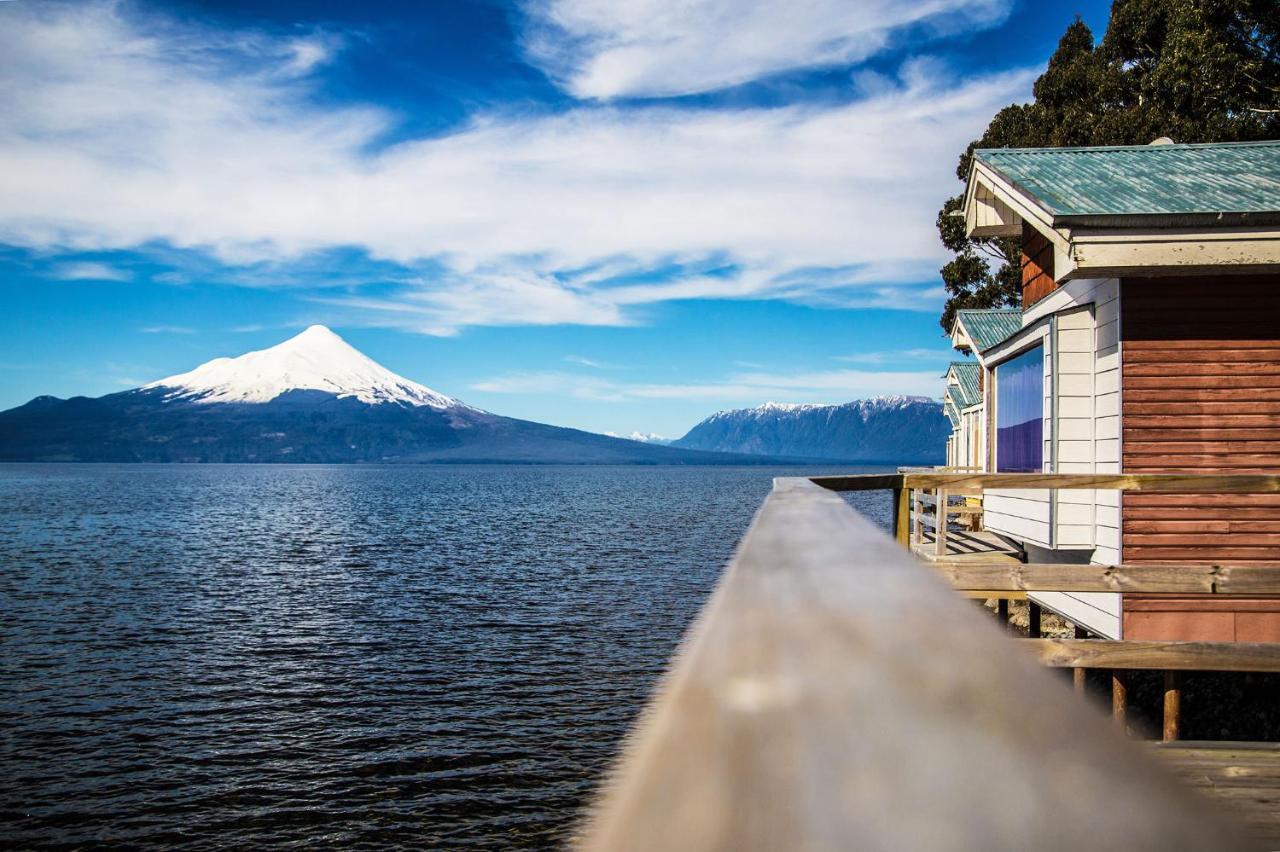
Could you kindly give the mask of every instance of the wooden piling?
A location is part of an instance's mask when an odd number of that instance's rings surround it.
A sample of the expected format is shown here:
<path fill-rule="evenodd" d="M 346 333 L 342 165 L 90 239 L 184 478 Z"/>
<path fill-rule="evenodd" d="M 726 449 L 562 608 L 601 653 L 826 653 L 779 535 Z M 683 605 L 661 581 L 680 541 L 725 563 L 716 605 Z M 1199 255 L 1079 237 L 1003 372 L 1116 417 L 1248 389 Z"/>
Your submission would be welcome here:
<path fill-rule="evenodd" d="M 1127 692 L 1126 674 L 1121 670 L 1112 670 L 1111 674 L 1112 696 L 1112 713 L 1113 719 L 1120 730 L 1124 730 L 1126 726 Z"/>
<path fill-rule="evenodd" d="M 1179 740 L 1180 730 L 1181 689 L 1179 672 L 1174 671 L 1166 671 L 1164 676 L 1163 727 L 1162 739 L 1166 742 Z"/>

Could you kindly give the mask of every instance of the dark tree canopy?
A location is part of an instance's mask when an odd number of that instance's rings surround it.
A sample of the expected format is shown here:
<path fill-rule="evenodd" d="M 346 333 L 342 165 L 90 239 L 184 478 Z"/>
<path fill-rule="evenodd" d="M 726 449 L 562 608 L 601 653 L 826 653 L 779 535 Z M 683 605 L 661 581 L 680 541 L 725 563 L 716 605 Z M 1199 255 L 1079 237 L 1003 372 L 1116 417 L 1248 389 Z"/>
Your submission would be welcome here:
<path fill-rule="evenodd" d="M 956 176 L 967 182 L 973 151 L 978 148 L 1145 144 L 1164 135 L 1180 143 L 1257 140 L 1280 137 L 1280 3 L 1275 0 L 1115 0 L 1106 34 L 1099 45 L 1088 27 L 1078 18 L 1067 29 L 1034 88 L 1034 102 L 1010 105 L 996 114 L 983 135 L 961 154 Z M 957 309 L 1011 306 L 1018 304 L 1020 243 L 1017 239 L 967 239 L 962 218 L 950 214 L 963 208 L 962 194 L 946 200 L 936 220 L 943 244 L 957 255 L 940 270 L 949 297 L 940 322 L 949 333 Z"/>

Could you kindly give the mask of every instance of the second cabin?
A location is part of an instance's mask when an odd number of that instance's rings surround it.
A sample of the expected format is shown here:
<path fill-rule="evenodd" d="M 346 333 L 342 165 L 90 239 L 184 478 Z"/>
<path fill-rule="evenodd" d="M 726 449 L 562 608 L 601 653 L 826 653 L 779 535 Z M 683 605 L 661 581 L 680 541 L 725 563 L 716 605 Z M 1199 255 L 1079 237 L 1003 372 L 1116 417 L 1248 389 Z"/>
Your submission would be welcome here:
<path fill-rule="evenodd" d="M 954 426 L 947 464 L 993 472 L 1098 473 L 1280 473 L 1280 142 L 1087 148 L 978 150 L 966 192 L 964 214 L 970 237 L 1019 237 L 1023 247 L 1021 308 L 958 311 L 952 342 L 975 357 L 948 369 L 945 406 Z M 1018 544 L 1030 561 L 1108 564 L 1252 564 L 1280 562 L 1280 494 L 1153 494 L 1065 491 L 988 491 L 984 499 L 984 526 Z M 1280 642 L 1280 600 L 1147 597 L 1106 593 L 1034 593 L 1036 602 L 1107 638 Z"/>

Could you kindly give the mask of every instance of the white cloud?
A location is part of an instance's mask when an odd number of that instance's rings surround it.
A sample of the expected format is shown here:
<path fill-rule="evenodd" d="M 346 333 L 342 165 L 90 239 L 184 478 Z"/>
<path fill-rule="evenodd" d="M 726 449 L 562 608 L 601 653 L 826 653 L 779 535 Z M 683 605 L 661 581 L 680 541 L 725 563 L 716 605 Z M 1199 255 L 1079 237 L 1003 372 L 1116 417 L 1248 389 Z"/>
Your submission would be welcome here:
<path fill-rule="evenodd" d="M 74 262 L 55 265 L 51 272 L 54 278 L 62 280 L 127 281 L 132 277 L 128 272 L 106 264 L 95 262 Z"/>
<path fill-rule="evenodd" d="M 1003 20 L 1012 4 L 1009 0 L 800 0 L 794 3 L 765 0 L 532 0 L 525 5 L 532 25 L 526 44 L 530 56 L 576 97 L 602 99 L 629 96 L 670 96 L 710 91 L 740 84 L 782 71 L 857 63 L 884 49 L 895 35 L 907 30 L 934 36 L 991 26 Z"/>
<path fill-rule="evenodd" d="M 474 383 L 470 387 L 475 391 L 503 394 L 555 395 L 602 401 L 635 401 L 659 399 L 715 400 L 756 404 L 769 400 L 793 402 L 842 402 L 874 396 L 898 394 L 936 396 L 941 392 L 938 371 L 883 371 L 835 370 L 798 373 L 749 372 L 732 374 L 718 381 L 682 383 L 628 383 L 612 381 L 593 376 L 552 371 L 511 373 Z"/>
<path fill-rule="evenodd" d="M 194 329 L 182 326 L 167 325 L 148 326 L 139 329 L 142 333 L 151 334 L 182 334 L 187 335 L 196 333 Z"/>
<path fill-rule="evenodd" d="M 118 5 L 14 4 L 0 11 L 0 242 L 42 249 L 115 249 L 162 243 L 210 252 L 227 263 L 292 262 L 335 246 L 361 248 L 373 258 L 430 270 L 371 296 L 357 285 L 325 299 L 345 320 L 445 335 L 476 324 L 630 324 L 642 321 L 644 305 L 690 298 L 772 298 L 824 305 L 935 308 L 942 302 L 935 271 L 943 255 L 932 225 L 941 196 L 955 189 L 954 158 L 999 107 L 1028 91 L 1029 73 L 974 76 L 955 84 L 944 69 L 918 62 L 872 96 L 840 106 L 718 110 L 583 106 L 558 114 L 483 115 L 450 135 L 375 147 L 395 118 L 380 109 L 315 106 L 306 72 L 336 50 L 331 41 L 230 36 L 125 16 Z M 655 284 L 646 272 L 675 265 L 697 270 L 714 258 L 728 271 L 693 272 Z"/>

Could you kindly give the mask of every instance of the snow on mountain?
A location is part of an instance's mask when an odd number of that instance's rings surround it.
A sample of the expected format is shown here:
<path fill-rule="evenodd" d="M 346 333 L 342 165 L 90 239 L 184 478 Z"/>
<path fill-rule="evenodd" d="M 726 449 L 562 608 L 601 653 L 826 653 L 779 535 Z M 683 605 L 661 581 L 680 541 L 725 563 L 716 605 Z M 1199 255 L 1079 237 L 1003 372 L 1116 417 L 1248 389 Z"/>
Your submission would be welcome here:
<path fill-rule="evenodd" d="M 933 462 L 941 459 L 950 429 L 939 402 L 928 397 L 908 396 L 885 396 L 839 404 L 800 404 L 769 402 L 753 408 L 721 411 L 703 420 L 672 445 L 691 449 L 814 458 L 902 462 Z"/>
<path fill-rule="evenodd" d="M 673 439 L 667 438 L 656 433 L 643 433 L 639 431 L 634 431 L 628 436 L 629 440 L 636 441 L 643 443 L 648 443 L 664 445 L 671 443 Z"/>
<path fill-rule="evenodd" d="M 367 404 L 395 403 L 444 409 L 460 405 L 458 401 L 389 371 L 348 344 L 339 336 L 323 325 L 313 325 L 292 338 L 275 346 L 236 357 L 214 359 L 188 372 L 168 377 L 146 385 L 144 389 L 163 389 L 169 391 L 165 398 L 187 400 L 200 403 L 266 403 L 292 390 L 313 390 L 356 399 Z"/>

